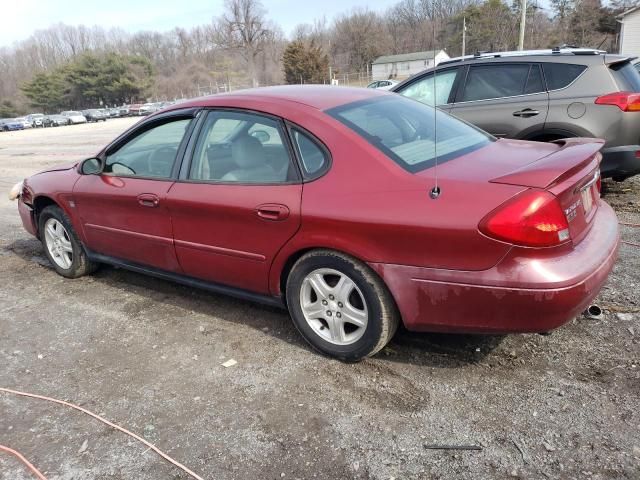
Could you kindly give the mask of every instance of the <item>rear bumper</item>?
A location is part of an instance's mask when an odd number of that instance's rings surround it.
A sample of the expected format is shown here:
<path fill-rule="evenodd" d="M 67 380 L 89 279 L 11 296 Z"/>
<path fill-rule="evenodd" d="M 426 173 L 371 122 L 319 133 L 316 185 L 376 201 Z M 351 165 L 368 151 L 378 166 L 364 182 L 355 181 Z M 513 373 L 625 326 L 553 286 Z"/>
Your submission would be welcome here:
<path fill-rule="evenodd" d="M 601 151 L 603 156 L 601 164 L 601 173 L 604 178 L 611 177 L 621 177 L 626 178 L 640 173 L 640 157 L 636 157 L 636 153 L 640 151 L 640 145 L 629 145 L 606 148 Z"/>
<path fill-rule="evenodd" d="M 561 326 L 585 309 L 600 291 L 616 261 L 619 242 L 618 222 L 614 212 L 605 202 L 601 203 L 590 231 L 576 247 L 568 247 L 562 252 L 548 252 L 538 249 L 513 248 L 494 268 L 482 271 L 456 271 L 387 264 L 370 264 L 382 277 L 394 296 L 405 325 L 409 330 L 472 333 L 486 333 L 545 332 Z"/>

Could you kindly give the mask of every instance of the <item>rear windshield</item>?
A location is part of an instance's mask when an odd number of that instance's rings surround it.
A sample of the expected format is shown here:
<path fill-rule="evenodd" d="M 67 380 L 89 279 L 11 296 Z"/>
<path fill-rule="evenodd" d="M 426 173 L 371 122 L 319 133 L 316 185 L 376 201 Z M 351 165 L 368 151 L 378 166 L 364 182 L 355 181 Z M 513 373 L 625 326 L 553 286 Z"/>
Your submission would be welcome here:
<path fill-rule="evenodd" d="M 636 68 L 628 61 L 614 64 L 609 67 L 617 84 L 621 91 L 640 92 L 640 74 Z"/>
<path fill-rule="evenodd" d="M 493 137 L 441 111 L 437 111 L 437 125 L 434 120 L 434 109 L 420 102 L 396 95 L 355 102 L 328 110 L 327 113 L 335 118 L 360 135 L 409 172 L 418 172 L 434 165 L 436 153 L 439 164 L 480 148 L 492 141 Z"/>

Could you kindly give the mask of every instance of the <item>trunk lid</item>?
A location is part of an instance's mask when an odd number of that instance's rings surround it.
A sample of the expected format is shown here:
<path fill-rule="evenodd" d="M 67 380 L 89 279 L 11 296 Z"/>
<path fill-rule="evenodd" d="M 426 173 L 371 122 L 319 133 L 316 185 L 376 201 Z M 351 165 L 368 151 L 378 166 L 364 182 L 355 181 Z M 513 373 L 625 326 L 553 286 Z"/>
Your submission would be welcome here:
<path fill-rule="evenodd" d="M 565 214 L 569 227 L 570 236 L 574 243 L 579 243 L 587 232 L 588 228 L 596 214 L 599 202 L 599 166 L 601 158 L 600 150 L 604 144 L 604 140 L 583 138 L 572 138 L 553 142 L 557 147 L 556 151 L 509 173 L 490 180 L 491 183 L 514 185 L 546 190 L 556 196 Z"/>

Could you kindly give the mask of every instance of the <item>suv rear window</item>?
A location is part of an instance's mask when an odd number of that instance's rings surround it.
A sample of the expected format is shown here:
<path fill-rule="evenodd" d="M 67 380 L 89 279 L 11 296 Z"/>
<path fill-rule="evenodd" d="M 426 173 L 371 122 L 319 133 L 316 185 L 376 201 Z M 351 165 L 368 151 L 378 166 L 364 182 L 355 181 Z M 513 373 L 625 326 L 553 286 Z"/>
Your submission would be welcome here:
<path fill-rule="evenodd" d="M 326 112 L 357 133 L 409 172 L 418 172 L 434 165 L 437 148 L 438 162 L 442 163 L 483 147 L 492 141 L 493 137 L 443 112 L 437 111 L 437 130 L 434 121 L 434 108 L 400 95 L 369 99 L 348 104 L 331 109 Z"/>
<path fill-rule="evenodd" d="M 609 67 L 616 82 L 621 91 L 625 91 L 640 92 L 640 74 L 636 68 L 628 61 L 614 64 Z"/>
<path fill-rule="evenodd" d="M 543 68 L 548 90 L 555 90 L 563 88 L 567 86 L 575 80 L 587 67 L 583 65 L 568 64 L 560 63 L 543 63 Z"/>

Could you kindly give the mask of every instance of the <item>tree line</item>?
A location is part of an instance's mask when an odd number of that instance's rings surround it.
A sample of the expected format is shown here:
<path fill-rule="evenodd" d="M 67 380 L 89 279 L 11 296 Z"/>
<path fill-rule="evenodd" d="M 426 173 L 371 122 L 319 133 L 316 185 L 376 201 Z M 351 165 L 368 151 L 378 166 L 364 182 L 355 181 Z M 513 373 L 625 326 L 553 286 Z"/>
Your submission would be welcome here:
<path fill-rule="evenodd" d="M 9 47 L 0 48 L 0 113 L 23 111 L 33 107 L 45 109 L 63 107 L 76 108 L 101 101 L 107 104 L 152 98 L 169 99 L 234 88 L 283 83 L 329 83 L 329 73 L 367 72 L 377 56 L 443 48 L 452 56 L 461 54 L 463 18 L 466 22 L 466 52 L 516 49 L 520 14 L 520 1 L 490 0 L 401 0 L 382 13 L 359 7 L 330 19 L 323 18 L 297 26 L 288 39 L 278 24 L 271 19 L 260 0 L 226 0 L 223 12 L 205 24 L 188 29 L 176 28 L 167 32 L 143 31 L 130 34 L 118 28 L 55 25 Z M 613 0 L 606 4 L 599 0 L 551 0 L 549 9 L 540 8 L 530 0 L 527 13 L 525 49 L 546 48 L 565 44 L 616 51 L 616 15 L 637 4 L 637 0 Z"/>

